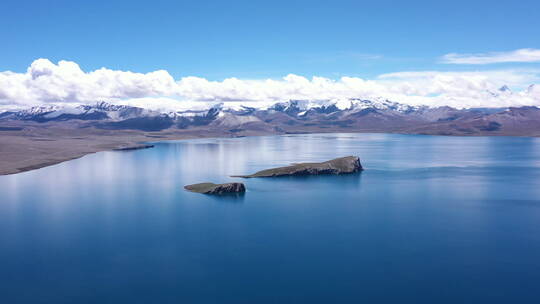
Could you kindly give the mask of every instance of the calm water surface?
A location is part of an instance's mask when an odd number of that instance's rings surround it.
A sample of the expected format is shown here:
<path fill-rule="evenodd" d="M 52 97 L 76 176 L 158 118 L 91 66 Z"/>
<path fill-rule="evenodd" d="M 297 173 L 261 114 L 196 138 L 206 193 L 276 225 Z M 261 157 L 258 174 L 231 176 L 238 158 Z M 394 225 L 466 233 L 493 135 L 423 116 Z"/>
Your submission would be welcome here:
<path fill-rule="evenodd" d="M 0 178 L 0 303 L 521 303 L 540 303 L 540 138 L 443 137 L 372 134 L 315 134 L 231 139 L 205 139 L 160 143 L 153 149 L 125 152 L 103 152 L 38 170 Z M 218 198 L 187 192 L 181 188 L 186 184 L 206 181 L 223 182 L 234 180 L 227 175 L 251 173 L 261 169 L 297 162 L 325 160 L 346 155 L 359 155 L 366 170 L 359 175 L 245 180 L 248 191 L 243 197 Z"/>

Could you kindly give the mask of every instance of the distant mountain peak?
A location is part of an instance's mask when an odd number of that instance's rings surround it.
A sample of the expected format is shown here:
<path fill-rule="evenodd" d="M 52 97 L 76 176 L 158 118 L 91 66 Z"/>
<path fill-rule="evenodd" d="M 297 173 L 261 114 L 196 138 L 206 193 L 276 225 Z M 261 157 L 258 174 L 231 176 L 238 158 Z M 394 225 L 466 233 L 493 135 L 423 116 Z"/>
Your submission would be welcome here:
<path fill-rule="evenodd" d="M 120 105 L 116 105 L 108 102 L 102 101 L 97 101 L 94 106 L 90 106 L 90 108 L 94 108 L 98 110 L 109 111 L 118 111 L 132 108 L 133 109 L 141 109 L 143 108 L 131 107 L 133 106 Z"/>
<path fill-rule="evenodd" d="M 501 86 L 498 90 L 498 91 L 502 92 L 506 92 L 510 93 L 513 91 L 506 85 Z"/>

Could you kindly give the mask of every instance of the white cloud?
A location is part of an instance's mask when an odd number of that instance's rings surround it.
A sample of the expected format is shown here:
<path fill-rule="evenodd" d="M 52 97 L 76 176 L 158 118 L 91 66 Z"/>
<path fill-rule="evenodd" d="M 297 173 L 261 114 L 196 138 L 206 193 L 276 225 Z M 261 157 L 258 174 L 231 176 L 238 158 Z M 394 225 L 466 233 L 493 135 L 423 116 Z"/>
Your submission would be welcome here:
<path fill-rule="evenodd" d="M 462 54 L 452 53 L 444 55 L 441 59 L 441 62 L 447 64 L 489 64 L 498 63 L 521 62 L 540 62 L 540 49 L 535 49 L 527 48 L 525 49 L 521 49 L 505 52 L 494 52 L 474 54 Z"/>
<path fill-rule="evenodd" d="M 514 70 L 508 69 L 506 70 L 474 71 L 475 72 L 451 72 L 429 71 L 399 72 L 379 75 L 378 79 L 388 83 L 392 83 L 397 87 L 407 84 L 411 87 L 409 89 L 401 92 L 409 95 L 428 95 L 448 93 L 457 93 L 466 94 L 475 92 L 494 91 L 504 85 L 516 88 L 525 88 L 529 85 L 535 83 L 540 82 L 540 70 L 522 69 Z"/>
<path fill-rule="evenodd" d="M 210 81 L 204 78 L 190 76 L 176 80 L 166 71 L 162 70 L 143 74 L 126 71 L 120 71 L 103 68 L 85 73 L 75 62 L 63 61 L 55 64 L 46 59 L 38 59 L 32 63 L 25 73 L 0 72 L 0 107 L 18 107 L 49 103 L 93 103 L 100 100 L 128 104 L 155 109 L 184 109 L 202 107 L 221 102 L 237 105 L 268 104 L 291 99 L 330 100 L 353 98 L 375 98 L 380 97 L 407 104 L 447 105 L 458 107 L 487 107 L 521 105 L 540 105 L 540 97 L 537 89 L 526 90 L 529 84 L 540 83 L 540 70 L 501 70 L 466 72 L 415 71 L 384 74 L 372 80 L 355 77 L 342 77 L 338 79 L 319 77 L 308 78 L 292 74 L 279 79 L 245 80 L 234 78 L 229 78 L 222 81 Z M 507 85 L 515 89 L 513 93 L 497 91 L 502 85 Z"/>
<path fill-rule="evenodd" d="M 81 70 L 75 62 L 64 61 L 54 64 L 46 59 L 38 59 L 31 64 L 26 73 L 0 72 L 0 100 L 4 103 L 28 103 L 67 102 L 87 102 L 105 98 L 115 99 L 163 95 L 173 93 L 177 85 L 173 78 L 165 71 L 161 70 L 145 74 L 111 70 L 103 68 L 87 73 Z"/>

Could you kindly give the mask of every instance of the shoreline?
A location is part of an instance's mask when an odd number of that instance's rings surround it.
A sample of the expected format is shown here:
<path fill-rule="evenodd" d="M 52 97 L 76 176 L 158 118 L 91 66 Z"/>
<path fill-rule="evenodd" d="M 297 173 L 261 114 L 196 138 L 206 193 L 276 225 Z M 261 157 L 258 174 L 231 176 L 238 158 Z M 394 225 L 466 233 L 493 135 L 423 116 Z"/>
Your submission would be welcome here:
<path fill-rule="evenodd" d="M 281 133 L 253 132 L 240 136 L 230 136 L 233 134 L 216 131 L 193 130 L 185 131 L 162 131 L 158 132 L 122 131 L 105 132 L 94 130 L 82 130 L 71 129 L 65 134 L 60 135 L 54 134 L 25 134 L 21 131 L 0 132 L 0 140 L 2 144 L 0 148 L 0 176 L 11 175 L 35 170 L 83 157 L 90 154 L 107 151 L 125 152 L 126 148 L 148 145 L 153 143 L 180 140 L 211 138 L 235 138 L 261 136 L 297 135 L 306 134 L 336 134 L 340 133 L 361 134 L 399 134 L 404 135 L 476 137 L 527 137 L 536 138 L 540 136 L 488 135 L 483 134 L 473 135 L 453 135 L 383 132 L 372 130 L 340 132 L 336 130 L 326 132 L 319 130 L 315 132 L 291 132 Z"/>
<path fill-rule="evenodd" d="M 32 130 L 31 134 L 19 131 L 0 132 L 0 176 L 22 173 L 58 164 L 63 162 L 80 158 L 93 153 L 108 151 L 126 152 L 123 149 L 147 144 L 153 142 L 213 137 L 218 138 L 228 136 L 224 134 L 217 134 L 213 132 L 202 134 L 195 132 L 175 132 L 159 134 L 155 132 L 124 131 L 104 132 L 93 130 L 66 130 L 61 134 L 51 134 L 49 129 L 44 130 Z"/>

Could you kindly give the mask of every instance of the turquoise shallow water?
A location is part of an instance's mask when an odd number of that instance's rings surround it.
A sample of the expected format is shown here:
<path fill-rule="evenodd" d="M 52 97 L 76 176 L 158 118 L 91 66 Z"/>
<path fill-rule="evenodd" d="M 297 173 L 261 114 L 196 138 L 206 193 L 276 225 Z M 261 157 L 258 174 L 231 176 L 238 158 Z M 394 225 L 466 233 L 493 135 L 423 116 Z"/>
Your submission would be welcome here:
<path fill-rule="evenodd" d="M 540 139 L 501 137 L 444 137 L 376 134 L 314 134 L 230 139 L 205 139 L 159 143 L 152 149 L 129 152 L 103 152 L 53 166 L 20 174 L 0 177 L 0 303 L 433 303 L 538 303 L 540 276 Z M 233 181 L 228 175 L 251 173 L 261 169 L 297 162 L 325 160 L 346 155 L 359 155 L 366 170 L 359 175 L 243 180 L 249 190 L 244 196 L 219 198 L 187 192 L 181 188 L 186 184 L 206 181 L 219 182 Z"/>

